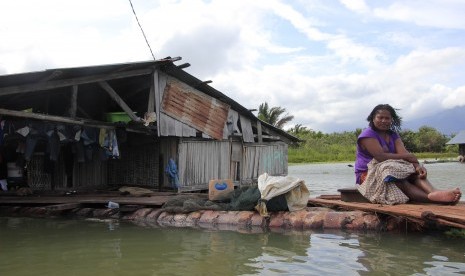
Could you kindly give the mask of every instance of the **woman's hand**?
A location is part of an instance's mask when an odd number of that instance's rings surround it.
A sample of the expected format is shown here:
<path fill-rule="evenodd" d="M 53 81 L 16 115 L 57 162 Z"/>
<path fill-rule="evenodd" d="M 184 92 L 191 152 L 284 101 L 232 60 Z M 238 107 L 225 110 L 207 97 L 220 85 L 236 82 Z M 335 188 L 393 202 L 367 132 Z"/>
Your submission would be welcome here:
<path fill-rule="evenodd" d="M 418 164 L 415 168 L 416 172 L 420 179 L 426 179 L 427 175 L 427 171 L 425 167 L 424 167 L 420 164 Z"/>

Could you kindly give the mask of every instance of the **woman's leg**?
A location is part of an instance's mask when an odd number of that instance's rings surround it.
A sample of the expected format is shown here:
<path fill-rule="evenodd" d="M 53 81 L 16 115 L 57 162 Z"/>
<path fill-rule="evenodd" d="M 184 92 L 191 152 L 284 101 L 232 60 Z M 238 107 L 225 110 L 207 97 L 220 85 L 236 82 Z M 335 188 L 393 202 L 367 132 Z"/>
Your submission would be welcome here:
<path fill-rule="evenodd" d="M 412 183 L 406 180 L 396 184 L 412 201 L 431 203 L 456 203 L 460 200 L 461 196 L 461 192 L 459 188 L 452 189 L 448 190 L 439 190 L 433 187 L 429 180 L 425 178 L 422 179 L 418 177 L 416 177 L 410 181 L 414 182 Z"/>
<path fill-rule="evenodd" d="M 396 182 L 396 186 L 412 201 L 419 202 L 423 202 L 430 203 L 431 201 L 428 197 L 428 193 L 419 187 L 413 184 L 406 180 L 402 180 L 401 182 Z"/>
<path fill-rule="evenodd" d="M 461 194 L 461 192 L 459 188 L 452 189 L 446 190 L 439 190 L 433 187 L 432 185 L 427 178 L 425 178 L 415 177 L 414 181 L 413 182 L 416 186 L 428 193 L 428 197 L 432 202 L 447 203 L 456 203 L 460 200 Z"/>

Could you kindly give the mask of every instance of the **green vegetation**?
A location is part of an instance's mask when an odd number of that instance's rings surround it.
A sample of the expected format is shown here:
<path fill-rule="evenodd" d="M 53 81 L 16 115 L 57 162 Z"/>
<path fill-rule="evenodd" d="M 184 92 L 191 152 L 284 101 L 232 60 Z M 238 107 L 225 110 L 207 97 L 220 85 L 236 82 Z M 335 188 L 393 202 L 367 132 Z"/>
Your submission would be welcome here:
<path fill-rule="evenodd" d="M 326 134 L 308 129 L 298 124 L 287 132 L 305 141 L 298 146 L 294 147 L 289 147 L 288 154 L 288 159 L 289 163 L 303 163 L 326 162 L 343 162 L 347 161 L 352 162 L 355 160 L 356 142 L 361 129 L 358 129 L 352 132 L 347 132 Z M 410 130 L 402 131 L 400 134 L 407 149 L 416 154 L 419 159 L 436 159 L 440 160 L 458 157 L 458 145 L 444 145 L 453 137 L 448 137 L 442 134 L 432 127 L 423 126 L 416 132 Z"/>
<path fill-rule="evenodd" d="M 445 232 L 445 236 L 446 235 L 451 238 L 460 238 L 465 239 L 465 229 L 463 229 L 451 228 L 451 229 Z"/>

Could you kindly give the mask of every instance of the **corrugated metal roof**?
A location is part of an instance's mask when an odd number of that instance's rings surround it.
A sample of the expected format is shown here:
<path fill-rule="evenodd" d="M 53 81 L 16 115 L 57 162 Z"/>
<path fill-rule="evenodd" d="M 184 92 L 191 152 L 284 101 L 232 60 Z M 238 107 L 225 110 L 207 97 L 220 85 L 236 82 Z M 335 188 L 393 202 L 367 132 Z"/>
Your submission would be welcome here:
<path fill-rule="evenodd" d="M 445 144 L 451 145 L 452 144 L 465 144 L 465 130 L 463 130 L 460 132 L 454 137 L 449 141 Z"/>
<path fill-rule="evenodd" d="M 253 121 L 258 121 L 258 118 L 247 108 L 228 97 L 226 95 L 212 87 L 207 82 L 200 80 L 184 71 L 182 65 L 178 66 L 173 63 L 181 58 L 167 58 L 154 61 L 136 62 L 82 67 L 49 69 L 42 71 L 5 75 L 0 75 L 0 101 L 8 105 L 9 108 L 15 110 L 22 110 L 28 108 L 30 104 L 40 101 L 50 95 L 54 97 L 60 95 L 65 95 L 71 85 L 86 85 L 92 88 L 98 78 L 102 76 L 113 82 L 112 86 L 117 87 L 121 86 L 121 90 L 132 90 L 127 86 L 136 83 L 140 86 L 141 80 L 146 80 L 155 69 L 159 70 L 181 81 L 210 96 L 219 100 Z M 289 142 L 293 143 L 301 141 L 298 138 L 282 130 L 262 122 L 267 129 L 280 136 Z M 130 101 L 138 99 L 129 94 L 124 99 Z M 127 82 L 124 78 L 139 76 L 131 82 Z M 27 97 L 16 97 L 21 93 L 29 93 Z M 38 91 L 46 92 L 46 94 L 34 93 Z"/>

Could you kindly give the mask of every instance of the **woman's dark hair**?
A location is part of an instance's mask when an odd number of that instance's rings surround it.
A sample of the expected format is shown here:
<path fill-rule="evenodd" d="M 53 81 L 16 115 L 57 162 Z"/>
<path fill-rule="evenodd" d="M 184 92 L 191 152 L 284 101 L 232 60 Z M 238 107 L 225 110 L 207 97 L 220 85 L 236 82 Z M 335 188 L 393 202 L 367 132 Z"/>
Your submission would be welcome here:
<path fill-rule="evenodd" d="M 394 108 L 388 104 L 378 104 L 372 111 L 367 118 L 368 123 L 369 121 L 369 126 L 374 129 L 377 129 L 374 125 L 373 120 L 379 110 L 386 110 L 390 113 L 392 118 L 392 122 L 390 130 L 394 132 L 399 132 L 401 131 L 401 127 L 402 119 L 396 112 L 397 109 Z"/>

